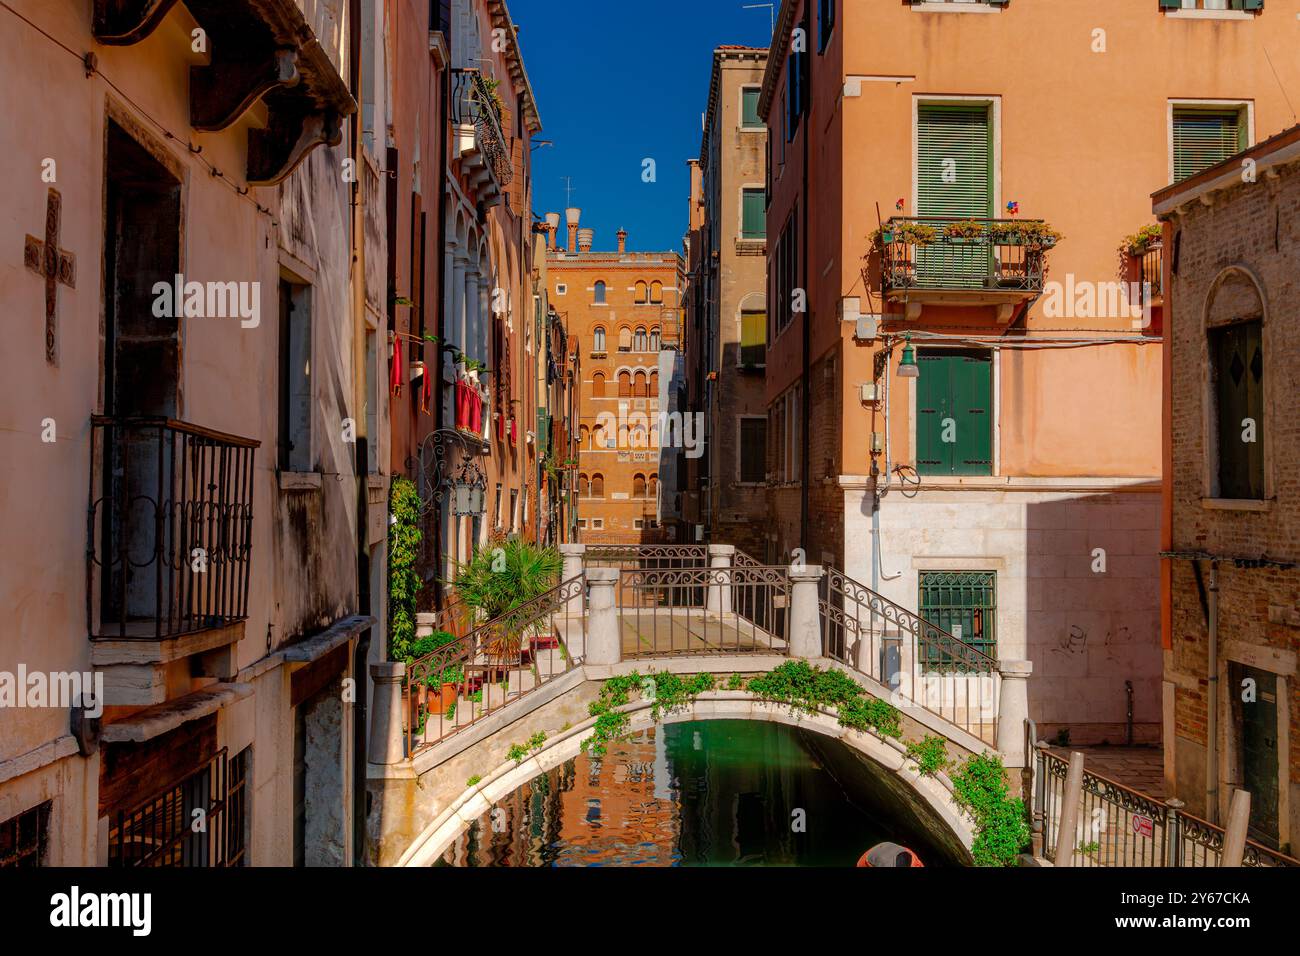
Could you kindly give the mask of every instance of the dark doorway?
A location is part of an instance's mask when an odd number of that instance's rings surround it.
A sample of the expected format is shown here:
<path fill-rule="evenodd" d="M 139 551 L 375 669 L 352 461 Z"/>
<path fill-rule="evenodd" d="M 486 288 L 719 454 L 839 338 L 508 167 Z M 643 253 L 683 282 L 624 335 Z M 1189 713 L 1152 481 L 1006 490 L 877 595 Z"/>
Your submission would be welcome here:
<path fill-rule="evenodd" d="M 1270 847 L 1278 848 L 1279 832 L 1279 784 L 1277 675 L 1248 665 L 1233 663 L 1230 686 L 1237 702 L 1236 717 L 1237 750 L 1241 772 L 1241 787 L 1251 794 L 1249 833 L 1251 838 Z M 1254 700 L 1246 700 L 1248 688 L 1253 687 Z"/>

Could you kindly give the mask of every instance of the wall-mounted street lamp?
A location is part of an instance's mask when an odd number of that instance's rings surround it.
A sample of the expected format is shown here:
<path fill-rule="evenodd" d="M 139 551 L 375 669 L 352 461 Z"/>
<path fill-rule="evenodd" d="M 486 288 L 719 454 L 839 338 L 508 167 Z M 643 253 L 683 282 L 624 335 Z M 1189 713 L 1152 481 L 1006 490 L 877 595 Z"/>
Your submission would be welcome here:
<path fill-rule="evenodd" d="M 897 373 L 900 378 L 918 378 L 920 373 L 915 357 L 915 350 L 910 341 L 910 332 L 905 337 L 905 343 Z"/>

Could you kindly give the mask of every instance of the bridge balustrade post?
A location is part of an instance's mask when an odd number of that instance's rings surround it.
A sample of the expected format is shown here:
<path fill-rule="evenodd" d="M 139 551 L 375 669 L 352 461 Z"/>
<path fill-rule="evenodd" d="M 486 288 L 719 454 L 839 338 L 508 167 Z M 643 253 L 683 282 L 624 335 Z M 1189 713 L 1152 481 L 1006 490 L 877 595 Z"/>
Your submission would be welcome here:
<path fill-rule="evenodd" d="M 1027 660 L 1002 659 L 998 663 L 1001 679 L 997 716 L 997 749 L 1003 758 L 1004 766 L 1009 769 L 1025 767 L 1033 755 L 1025 752 L 1024 722 L 1028 717 L 1027 681 L 1032 671 L 1032 662 Z"/>
<path fill-rule="evenodd" d="M 586 579 L 588 586 L 588 612 L 585 657 L 584 663 L 594 665 L 611 665 L 621 662 L 621 629 L 620 612 L 615 597 L 615 591 L 621 572 L 616 568 L 591 568 L 586 571 Z"/>
<path fill-rule="evenodd" d="M 1219 867 L 1242 867 L 1250 815 L 1251 793 L 1242 789 L 1235 789 L 1232 794 L 1229 809 L 1228 819 L 1219 863 Z"/>
<path fill-rule="evenodd" d="M 822 635 L 819 599 L 819 584 L 824 575 L 823 567 L 816 565 L 791 565 L 788 574 L 791 585 L 788 630 L 789 656 L 796 658 L 812 659 L 822 657 Z"/>
<path fill-rule="evenodd" d="M 393 765 L 401 762 L 405 756 L 402 704 L 402 683 L 406 673 L 406 666 L 403 661 L 374 663 L 369 667 L 373 688 L 371 703 L 371 724 L 368 750 L 370 762 L 380 765 Z"/>
<path fill-rule="evenodd" d="M 732 567 L 736 549 L 734 545 L 718 544 L 711 544 L 707 547 L 709 558 L 709 582 L 706 587 L 706 611 L 721 614 L 730 613 L 732 609 L 732 599 L 731 576 L 724 570 Z"/>
<path fill-rule="evenodd" d="M 586 548 L 585 544 L 575 543 L 565 543 L 558 546 L 563 559 L 563 566 L 560 581 L 566 582 L 583 575 Z M 569 599 L 565 606 L 564 612 L 569 615 L 575 615 L 580 616 L 584 611 L 584 602 L 582 593 L 578 593 Z"/>
<path fill-rule="evenodd" d="M 1074 750 L 1070 756 L 1069 764 L 1061 801 L 1053 864 L 1057 867 L 1070 867 L 1074 865 L 1074 858 L 1078 843 L 1077 827 L 1082 796 L 1082 791 L 1084 764 L 1084 754 Z"/>

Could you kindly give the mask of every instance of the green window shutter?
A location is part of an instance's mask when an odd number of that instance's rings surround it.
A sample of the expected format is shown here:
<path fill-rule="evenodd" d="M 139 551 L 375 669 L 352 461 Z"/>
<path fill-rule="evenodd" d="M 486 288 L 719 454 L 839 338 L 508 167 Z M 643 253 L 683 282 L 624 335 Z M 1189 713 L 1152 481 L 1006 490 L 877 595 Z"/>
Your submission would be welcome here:
<path fill-rule="evenodd" d="M 1264 499 L 1264 471 L 1263 448 L 1264 435 L 1262 325 L 1256 320 L 1211 329 L 1209 334 L 1211 355 L 1214 365 L 1214 386 L 1217 404 L 1219 497 L 1237 499 Z M 1245 419 L 1254 421 L 1254 442 L 1244 441 Z"/>
<path fill-rule="evenodd" d="M 992 475 L 992 356 L 984 350 L 920 350 L 916 354 L 920 373 L 917 385 L 917 472 L 923 475 Z"/>
<path fill-rule="evenodd" d="M 1182 9 L 1182 0 L 1160 0 L 1160 7 L 1163 9 Z"/>
<path fill-rule="evenodd" d="M 1234 6 L 1242 10 L 1249 11 L 1255 11 L 1262 10 L 1264 6 L 1264 0 L 1236 0 Z"/>
<path fill-rule="evenodd" d="M 761 88 L 743 88 L 742 93 L 742 126 L 747 128 L 763 126 L 758 110 Z"/>
<path fill-rule="evenodd" d="M 929 104 L 920 106 L 918 117 L 918 161 L 917 176 L 919 217 L 988 218 L 993 217 L 993 165 L 992 132 L 988 107 Z M 991 274 L 991 249 L 985 244 L 938 243 L 917 250 L 917 282 L 923 288 L 982 288 Z"/>
<path fill-rule="evenodd" d="M 760 239 L 765 236 L 766 214 L 765 192 L 761 189 L 745 189 L 742 193 L 742 238 L 749 239 Z"/>
<path fill-rule="evenodd" d="M 1173 119 L 1174 181 L 1178 182 L 1191 177 L 1241 151 L 1245 146 L 1241 110 L 1230 110 L 1175 109 Z"/>

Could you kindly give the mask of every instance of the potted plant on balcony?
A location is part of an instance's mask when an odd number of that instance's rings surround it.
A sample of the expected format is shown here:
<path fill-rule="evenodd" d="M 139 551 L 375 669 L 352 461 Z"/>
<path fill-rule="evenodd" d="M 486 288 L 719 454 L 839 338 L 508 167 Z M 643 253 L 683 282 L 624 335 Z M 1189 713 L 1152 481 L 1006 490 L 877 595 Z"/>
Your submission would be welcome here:
<path fill-rule="evenodd" d="M 464 670 L 460 663 L 451 663 L 451 656 L 432 663 L 422 682 L 420 704 L 426 705 L 430 712 L 443 712 L 457 700 L 464 677 Z M 412 645 L 411 654 L 414 661 L 420 661 L 457 642 L 458 638 L 446 631 L 439 631 L 419 639 Z"/>
<path fill-rule="evenodd" d="M 1022 227 L 1024 239 L 1024 245 L 1037 250 L 1044 250 L 1053 248 L 1064 236 L 1042 220 L 1029 220 L 1018 224 Z"/>
<path fill-rule="evenodd" d="M 955 244 L 966 244 L 978 240 L 984 236 L 986 231 L 984 224 L 977 220 L 968 218 L 951 222 L 944 227 L 943 234 L 944 238 Z"/>
<path fill-rule="evenodd" d="M 1135 258 L 1143 256 L 1151 247 L 1160 243 L 1163 237 L 1162 228 L 1159 224 L 1152 224 L 1141 228 L 1135 233 L 1125 238 L 1121 247 L 1122 251 Z"/>
<path fill-rule="evenodd" d="M 904 221 L 888 224 L 872 233 L 872 243 L 879 248 L 897 241 L 906 245 L 925 246 L 935 243 L 937 236 L 935 228 L 924 223 Z"/>

